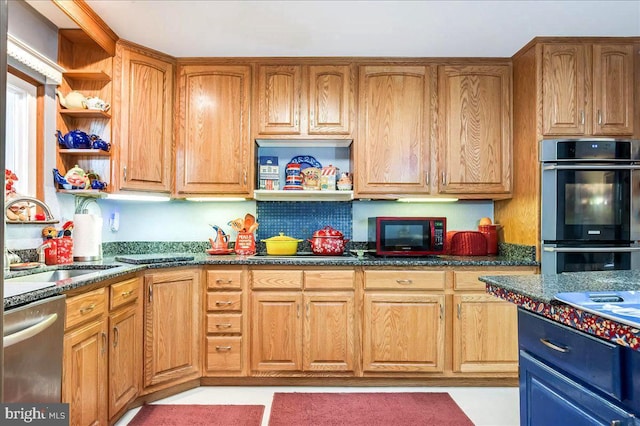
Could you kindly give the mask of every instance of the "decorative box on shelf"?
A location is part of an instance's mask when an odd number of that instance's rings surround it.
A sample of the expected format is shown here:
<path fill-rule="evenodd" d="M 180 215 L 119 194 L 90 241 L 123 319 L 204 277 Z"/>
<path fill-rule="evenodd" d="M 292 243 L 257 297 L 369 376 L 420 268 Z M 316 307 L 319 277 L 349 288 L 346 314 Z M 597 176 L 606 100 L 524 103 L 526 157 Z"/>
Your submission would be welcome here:
<path fill-rule="evenodd" d="M 279 190 L 279 174 L 278 157 L 274 156 L 259 156 L 259 189 L 264 190 Z"/>

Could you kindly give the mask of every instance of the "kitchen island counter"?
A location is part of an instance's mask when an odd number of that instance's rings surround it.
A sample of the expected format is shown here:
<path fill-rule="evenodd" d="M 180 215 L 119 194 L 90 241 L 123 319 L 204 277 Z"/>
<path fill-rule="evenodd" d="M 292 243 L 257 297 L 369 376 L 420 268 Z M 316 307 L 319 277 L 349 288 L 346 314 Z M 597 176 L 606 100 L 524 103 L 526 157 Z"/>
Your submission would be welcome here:
<path fill-rule="evenodd" d="M 587 312 L 578 309 L 554 299 L 556 293 L 569 292 L 614 291 L 633 291 L 640 290 L 640 271 L 626 271 L 586 272 L 566 273 L 555 275 L 489 276 L 480 276 L 480 280 L 486 283 L 486 288 L 488 293 L 515 304 L 523 309 L 536 313 L 557 322 L 598 337 L 640 351 L 640 329 Z"/>

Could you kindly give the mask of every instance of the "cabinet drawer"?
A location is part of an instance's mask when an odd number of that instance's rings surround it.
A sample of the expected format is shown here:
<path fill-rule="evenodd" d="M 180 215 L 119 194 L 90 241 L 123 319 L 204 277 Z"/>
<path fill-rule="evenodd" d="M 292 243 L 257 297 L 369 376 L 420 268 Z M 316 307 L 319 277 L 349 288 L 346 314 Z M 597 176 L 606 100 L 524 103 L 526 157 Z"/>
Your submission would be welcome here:
<path fill-rule="evenodd" d="M 254 270 L 252 273 L 252 289 L 302 289 L 303 275 L 303 270 Z"/>
<path fill-rule="evenodd" d="M 520 351 L 520 393 L 522 425 L 532 426 L 541 425 L 630 425 L 636 424 L 632 414 L 603 396 L 575 381 L 524 351 Z"/>
<path fill-rule="evenodd" d="M 323 271 L 317 270 L 319 271 L 304 271 L 304 289 L 354 289 L 354 282 L 355 272 L 351 270 L 329 270 Z"/>
<path fill-rule="evenodd" d="M 206 371 L 242 371 L 242 337 L 238 336 L 227 336 L 223 337 L 211 336 L 207 336 L 207 343 Z"/>
<path fill-rule="evenodd" d="M 207 289 L 240 289 L 242 284 L 242 270 L 210 270 L 206 272 L 207 280 Z"/>
<path fill-rule="evenodd" d="M 222 334 L 241 333 L 242 314 L 219 314 L 207 313 L 207 333 L 214 334 Z"/>
<path fill-rule="evenodd" d="M 414 290 L 442 290 L 445 286 L 445 271 L 413 271 L 397 270 L 395 271 L 365 271 L 365 289 L 391 289 Z"/>
<path fill-rule="evenodd" d="M 518 309 L 519 348 L 542 359 L 546 363 L 566 372 L 578 379 L 618 399 L 622 398 L 622 386 L 621 382 L 622 370 L 622 347 L 599 339 L 526 311 Z"/>
<path fill-rule="evenodd" d="M 70 298 L 66 300 L 66 305 L 65 328 L 68 329 L 102 316 L 106 313 L 106 288 L 101 288 L 93 291 Z"/>
<path fill-rule="evenodd" d="M 114 284 L 110 286 L 110 310 L 113 310 L 123 305 L 134 302 L 138 299 L 140 290 L 140 281 L 137 277 L 129 280 Z"/>
<path fill-rule="evenodd" d="M 240 311 L 242 308 L 242 292 L 209 292 L 207 295 L 207 311 Z"/>
<path fill-rule="evenodd" d="M 453 271 L 454 281 L 454 290 L 473 290 L 484 291 L 487 284 L 478 280 L 478 276 L 503 275 L 531 275 L 535 273 L 533 270 L 528 271 L 526 270 L 509 271 L 501 270 L 503 271 L 495 270 L 484 270 L 480 271 Z"/>

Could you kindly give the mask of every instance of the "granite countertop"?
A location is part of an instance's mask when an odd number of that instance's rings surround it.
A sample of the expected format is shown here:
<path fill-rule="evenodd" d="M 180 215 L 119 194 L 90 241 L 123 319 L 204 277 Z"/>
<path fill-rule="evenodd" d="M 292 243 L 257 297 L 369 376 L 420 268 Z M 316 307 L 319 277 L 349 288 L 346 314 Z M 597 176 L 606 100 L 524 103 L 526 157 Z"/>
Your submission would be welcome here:
<path fill-rule="evenodd" d="M 640 329 L 587 312 L 578 309 L 554 299 L 555 294 L 563 292 L 612 291 L 635 291 L 640 290 L 640 271 L 630 270 L 625 271 L 587 272 L 564 273 L 556 275 L 486 276 L 479 277 L 480 281 L 486 282 L 487 293 L 515 304 L 521 308 L 535 313 L 557 322 L 598 337 L 640 351 Z"/>
<path fill-rule="evenodd" d="M 370 256 L 359 258 L 354 256 L 318 257 L 297 257 L 243 256 L 230 255 L 212 256 L 202 253 L 160 253 L 152 254 L 121 255 L 106 257 L 102 261 L 89 262 L 79 262 L 69 265 L 43 266 L 35 270 L 12 272 L 5 275 L 6 279 L 59 269 L 75 269 L 96 268 L 95 272 L 87 275 L 63 280 L 50 287 L 4 298 L 4 310 L 91 284 L 148 269 L 154 269 L 185 266 L 218 265 L 271 265 L 294 266 L 390 266 L 404 267 L 417 266 L 539 266 L 534 260 L 514 260 L 506 257 L 494 256 L 438 256 L 419 258 L 381 258 Z M 126 263 L 118 260 L 127 259 Z"/>
<path fill-rule="evenodd" d="M 585 272 L 565 273 L 554 275 L 500 276 L 483 276 L 479 278 L 483 282 L 545 303 L 558 304 L 562 303 L 554 299 L 555 294 L 563 292 L 608 291 L 625 291 L 640 290 L 640 271 L 625 271 Z"/>

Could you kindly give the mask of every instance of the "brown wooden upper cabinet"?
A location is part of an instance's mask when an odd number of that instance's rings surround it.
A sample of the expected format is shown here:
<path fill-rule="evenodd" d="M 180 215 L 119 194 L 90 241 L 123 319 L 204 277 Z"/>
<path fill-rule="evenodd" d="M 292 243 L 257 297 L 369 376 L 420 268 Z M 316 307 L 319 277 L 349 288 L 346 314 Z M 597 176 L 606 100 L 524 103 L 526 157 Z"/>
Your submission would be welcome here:
<path fill-rule="evenodd" d="M 432 84 L 435 84 L 434 68 L 424 65 L 364 65 L 359 67 L 359 86 L 358 141 L 354 144 L 355 174 L 355 190 L 358 197 L 387 198 L 397 198 L 399 194 L 428 194 L 431 153 L 430 145 Z"/>
<path fill-rule="evenodd" d="M 116 69 L 115 86 L 119 92 L 120 105 L 115 113 L 114 138 L 119 143 L 118 189 L 163 192 L 170 192 L 173 174 L 172 157 L 173 127 L 173 92 L 175 61 L 169 57 L 162 56 L 147 50 L 123 44 L 119 42 L 116 49 Z"/>
<path fill-rule="evenodd" d="M 176 147 L 176 191 L 179 196 L 188 194 L 225 195 L 230 194 L 251 197 L 253 168 L 252 146 L 249 130 L 249 104 L 251 96 L 252 65 L 179 64 L 178 69 L 179 80 L 178 97 L 178 127 Z"/>
<path fill-rule="evenodd" d="M 499 198 L 511 195 L 511 65 L 496 65 L 482 65 L 440 66 L 438 70 L 439 77 L 438 86 L 438 175 L 436 179 L 439 194 L 456 194 L 463 198 L 483 197 Z"/>
<path fill-rule="evenodd" d="M 542 79 L 543 83 L 542 88 L 542 132 L 544 136 L 563 135 L 576 136 L 589 135 L 604 136 L 633 135 L 633 124 L 634 100 L 633 89 L 634 69 L 633 44 L 620 44 L 598 43 L 590 44 L 573 43 L 569 44 L 543 44 Z"/>
<path fill-rule="evenodd" d="M 354 109 L 354 73 L 352 65 L 265 65 L 258 65 L 257 80 L 256 109 L 257 113 L 256 138 L 316 138 L 320 136 L 328 136 L 334 139 L 351 138 Z"/>

